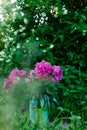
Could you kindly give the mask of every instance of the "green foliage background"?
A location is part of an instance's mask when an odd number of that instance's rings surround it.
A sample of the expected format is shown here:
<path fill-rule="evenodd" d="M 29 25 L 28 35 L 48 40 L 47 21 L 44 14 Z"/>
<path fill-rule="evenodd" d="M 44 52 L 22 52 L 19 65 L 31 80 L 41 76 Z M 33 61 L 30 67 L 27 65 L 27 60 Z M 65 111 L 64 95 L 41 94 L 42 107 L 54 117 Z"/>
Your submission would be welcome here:
<path fill-rule="evenodd" d="M 54 96 L 57 97 L 59 104 L 63 110 L 60 116 L 67 117 L 73 115 L 71 114 L 80 116 L 82 121 L 83 125 L 87 125 L 87 68 L 87 30 L 87 1 L 85 0 L 76 1 L 74 0 L 70 1 L 70 0 L 42 0 L 18 0 L 13 4 L 5 0 L 3 8 L 6 12 L 2 12 L 4 18 L 5 16 L 4 22 L 1 22 L 0 25 L 1 29 L 0 30 L 0 52 L 5 52 L 4 56 L 0 53 L 0 64 L 0 74 L 6 77 L 13 68 L 17 67 L 20 69 L 24 69 L 29 70 L 34 68 L 35 63 L 44 60 L 51 62 L 51 64 L 55 65 L 59 65 L 62 67 L 64 75 L 63 79 L 56 88 L 58 89 L 54 92 Z M 53 110 L 50 115 L 51 120 L 55 119 L 56 113 L 53 108 Z M 12 9 L 15 9 L 14 14 L 12 13 Z M 61 109 L 56 108 L 58 113 Z"/>

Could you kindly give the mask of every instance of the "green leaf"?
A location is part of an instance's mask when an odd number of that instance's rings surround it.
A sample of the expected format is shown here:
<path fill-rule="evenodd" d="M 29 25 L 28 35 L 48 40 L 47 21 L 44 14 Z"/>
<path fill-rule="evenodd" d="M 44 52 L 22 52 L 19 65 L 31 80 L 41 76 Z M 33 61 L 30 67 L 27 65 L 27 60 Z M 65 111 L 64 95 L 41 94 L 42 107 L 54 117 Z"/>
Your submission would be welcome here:
<path fill-rule="evenodd" d="M 54 119 L 54 124 L 53 128 L 55 128 L 62 125 L 63 121 L 62 119 L 58 119 L 55 121 Z"/>
<path fill-rule="evenodd" d="M 81 118 L 81 117 L 76 115 L 72 115 L 71 118 L 71 120 L 76 121 L 80 120 Z"/>

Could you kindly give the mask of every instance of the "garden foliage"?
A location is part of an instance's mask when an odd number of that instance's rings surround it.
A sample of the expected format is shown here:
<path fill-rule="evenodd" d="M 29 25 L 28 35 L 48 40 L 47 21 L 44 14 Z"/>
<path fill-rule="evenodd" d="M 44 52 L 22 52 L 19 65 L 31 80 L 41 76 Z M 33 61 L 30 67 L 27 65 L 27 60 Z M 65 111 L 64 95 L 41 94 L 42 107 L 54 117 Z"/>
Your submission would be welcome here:
<path fill-rule="evenodd" d="M 84 126 L 87 125 L 87 68 L 86 70 L 87 62 L 87 6 L 87 0 L 82 0 L 78 1 L 72 0 L 72 2 L 68 0 L 33 0 L 18 0 L 12 4 L 9 2 L 4 3 L 2 14 L 4 18 L 4 21 L 1 21 L 0 26 L 3 29 L 0 29 L 1 32 L 0 37 L 0 74 L 6 76 L 12 69 L 16 68 L 22 69 L 29 70 L 34 68 L 34 64 L 38 61 L 47 60 L 45 61 L 51 62 L 52 65 L 57 64 L 55 65 L 60 65 L 63 70 L 64 74 L 63 80 L 56 86 L 52 87 L 53 91 L 51 91 L 57 99 L 59 103 L 59 107 L 56 107 L 56 112 L 54 105 L 52 110 L 50 113 L 50 120 L 54 120 L 57 113 L 62 112 L 58 117 L 76 117 L 72 115 L 80 116 L 82 125 Z"/>

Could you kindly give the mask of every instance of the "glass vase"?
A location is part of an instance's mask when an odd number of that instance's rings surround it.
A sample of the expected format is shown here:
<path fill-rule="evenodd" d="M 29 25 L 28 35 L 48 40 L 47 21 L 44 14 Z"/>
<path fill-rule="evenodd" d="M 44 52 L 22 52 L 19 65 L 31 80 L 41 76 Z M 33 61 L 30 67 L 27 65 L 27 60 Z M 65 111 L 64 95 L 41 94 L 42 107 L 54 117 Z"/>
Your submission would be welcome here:
<path fill-rule="evenodd" d="M 47 125 L 49 121 L 48 116 L 48 111 L 47 107 L 43 108 L 45 107 L 38 107 L 39 102 L 38 99 L 32 99 L 31 101 L 30 99 L 29 106 L 29 116 L 31 121 L 35 124 L 37 124 L 35 123 L 41 124 L 41 123 L 46 125 L 46 123 Z M 44 105 L 45 105 L 45 104 L 44 103 Z"/>

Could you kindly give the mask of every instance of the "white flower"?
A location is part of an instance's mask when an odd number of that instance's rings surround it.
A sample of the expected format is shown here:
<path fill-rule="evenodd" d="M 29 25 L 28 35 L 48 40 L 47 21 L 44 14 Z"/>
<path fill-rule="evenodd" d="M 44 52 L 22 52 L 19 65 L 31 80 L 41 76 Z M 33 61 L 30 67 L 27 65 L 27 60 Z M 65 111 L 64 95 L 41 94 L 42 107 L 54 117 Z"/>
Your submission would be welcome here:
<path fill-rule="evenodd" d="M 86 33 L 86 30 L 83 30 L 84 33 Z"/>
<path fill-rule="evenodd" d="M 23 36 L 24 36 L 27 34 L 25 33 L 20 34 Z"/>
<path fill-rule="evenodd" d="M 82 15 L 82 17 L 85 21 L 86 20 L 86 16 L 84 15 Z"/>
<path fill-rule="evenodd" d="M 24 18 L 24 23 L 27 24 L 28 24 L 28 22 L 27 18 Z"/>
<path fill-rule="evenodd" d="M 54 14 L 54 17 L 57 18 L 59 16 L 56 14 Z"/>
<path fill-rule="evenodd" d="M 52 43 L 50 46 L 50 49 L 54 48 L 54 45 Z"/>
<path fill-rule="evenodd" d="M 9 40 L 12 41 L 13 41 L 13 38 L 12 37 L 8 37 Z"/>
<path fill-rule="evenodd" d="M 31 29 L 32 33 L 35 33 L 35 29 Z"/>
<path fill-rule="evenodd" d="M 37 38 L 36 36 L 36 40 L 39 40 L 38 36 Z"/>
<path fill-rule="evenodd" d="M 22 17 L 23 15 L 24 17 L 24 13 L 22 12 L 20 12 Z"/>
<path fill-rule="evenodd" d="M 80 41 L 76 40 L 76 44 L 77 43 Z"/>
<path fill-rule="evenodd" d="M 63 13 L 64 15 L 68 14 L 68 10 L 67 9 L 63 9 Z"/>
<path fill-rule="evenodd" d="M 14 47 L 12 48 L 10 48 L 10 52 L 12 52 L 12 53 L 16 51 L 16 48 Z"/>
<path fill-rule="evenodd" d="M 11 0 L 11 3 L 15 3 L 17 1 L 15 0 Z"/>
<path fill-rule="evenodd" d="M 44 18 L 42 18 L 38 21 L 42 24 L 44 23 Z"/>
<path fill-rule="evenodd" d="M 20 48 L 20 44 L 17 44 L 17 47 L 15 48 L 19 49 Z"/>
<path fill-rule="evenodd" d="M 0 51 L 0 54 L 3 58 L 5 56 L 5 52 L 4 51 Z"/>
<path fill-rule="evenodd" d="M 3 61 L 5 59 L 1 58 L 0 57 L 0 61 Z"/>
<path fill-rule="evenodd" d="M 17 35 L 18 31 L 16 31 L 15 30 L 14 35 Z"/>
<path fill-rule="evenodd" d="M 45 20 L 48 20 L 48 17 L 46 17 Z"/>
<path fill-rule="evenodd" d="M 23 32 L 23 29 L 19 29 L 19 32 Z"/>
<path fill-rule="evenodd" d="M 41 15 L 42 17 L 46 17 L 46 13 L 44 12 L 42 12 Z"/>
<path fill-rule="evenodd" d="M 6 60 L 7 63 L 11 62 L 10 61 L 10 59 Z"/>
<path fill-rule="evenodd" d="M 44 48 L 43 52 L 47 52 Z"/>
<path fill-rule="evenodd" d="M 53 14 L 53 10 L 51 8 L 50 13 Z"/>
<path fill-rule="evenodd" d="M 54 7 L 54 10 L 57 11 L 58 11 L 58 7 Z"/>
<path fill-rule="evenodd" d="M 26 51 L 28 50 L 24 50 L 24 53 L 28 52 Z"/>
<path fill-rule="evenodd" d="M 36 19 L 40 18 L 39 17 L 37 13 L 34 17 Z"/>
<path fill-rule="evenodd" d="M 39 20 L 35 20 L 35 23 L 39 22 L 37 21 Z"/>
<path fill-rule="evenodd" d="M 42 6 L 43 10 L 45 7 L 46 6 Z"/>
<path fill-rule="evenodd" d="M 78 29 L 76 28 L 75 26 L 74 30 Z"/>
<path fill-rule="evenodd" d="M 63 11 L 63 15 L 64 15 L 68 14 L 68 10 L 64 7 L 66 6 L 64 4 L 62 9 Z"/>
<path fill-rule="evenodd" d="M 86 30 L 83 30 L 83 36 L 85 36 L 86 32 Z"/>
<path fill-rule="evenodd" d="M 4 19 L 1 13 L 0 15 L 0 21 L 2 21 L 3 23 Z"/>
<path fill-rule="evenodd" d="M 12 58 L 12 55 L 7 56 L 10 58 Z"/>

